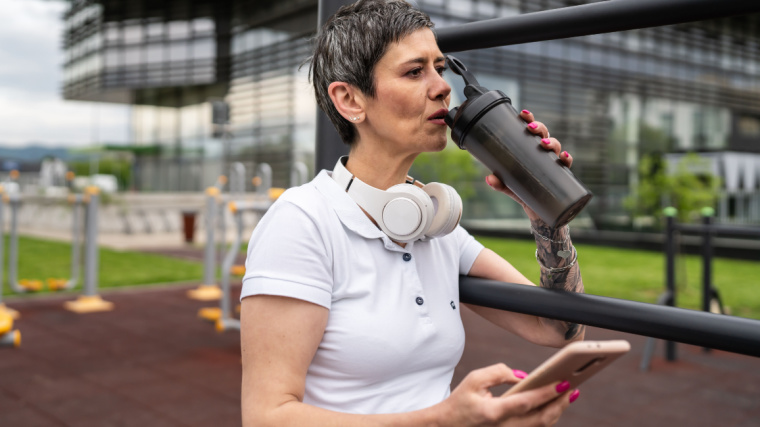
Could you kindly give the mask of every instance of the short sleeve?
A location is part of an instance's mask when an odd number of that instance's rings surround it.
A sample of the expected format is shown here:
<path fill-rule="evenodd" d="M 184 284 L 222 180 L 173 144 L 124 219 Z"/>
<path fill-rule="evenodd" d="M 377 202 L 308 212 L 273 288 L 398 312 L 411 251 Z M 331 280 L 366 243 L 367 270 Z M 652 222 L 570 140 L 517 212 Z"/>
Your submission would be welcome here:
<path fill-rule="evenodd" d="M 458 225 L 454 232 L 455 232 L 459 248 L 459 274 L 464 275 L 468 274 L 477 257 L 484 248 L 484 246 L 471 235 L 460 225 Z"/>
<path fill-rule="evenodd" d="M 249 243 L 246 261 L 246 269 L 240 298 L 256 295 L 274 295 L 295 298 L 330 308 L 333 282 L 332 273 L 332 261 L 328 254 L 323 236 L 315 220 L 299 207 L 292 203 L 280 200 L 273 205 L 254 230 Z"/>

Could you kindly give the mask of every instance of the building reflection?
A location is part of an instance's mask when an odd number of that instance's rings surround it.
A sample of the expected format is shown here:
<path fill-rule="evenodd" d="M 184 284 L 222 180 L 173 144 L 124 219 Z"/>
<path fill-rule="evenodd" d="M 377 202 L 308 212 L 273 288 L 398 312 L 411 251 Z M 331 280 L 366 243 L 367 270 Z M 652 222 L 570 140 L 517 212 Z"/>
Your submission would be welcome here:
<path fill-rule="evenodd" d="M 257 163 L 268 162 L 274 170 L 274 186 L 287 186 L 292 164 L 301 161 L 313 168 L 316 107 L 303 63 L 309 54 L 309 39 L 317 25 L 317 0 L 167 0 L 163 2 L 115 0 L 75 0 L 65 15 L 63 96 L 67 99 L 132 104 L 132 144 L 158 147 L 140 158 L 136 185 L 143 191 L 198 191 L 209 185 L 234 161 L 244 162 L 251 174 Z M 758 14 L 732 18 L 466 52 L 457 54 L 479 77 L 486 87 L 501 89 L 511 97 L 516 107 L 532 110 L 575 156 L 574 171 L 597 195 L 587 210 L 595 226 L 612 227 L 629 221 L 622 203 L 639 181 L 638 165 L 644 155 L 695 152 L 714 159 L 718 153 L 739 153 L 746 166 L 731 168 L 733 160 L 717 161 L 712 171 L 723 178 L 723 198 L 717 206 L 722 220 L 760 223 L 760 171 L 760 143 L 760 21 Z M 417 5 L 431 15 L 437 27 L 587 3 L 573 0 L 418 0 Z M 513 204 L 479 191 L 465 214 L 474 221 L 521 215 Z M 221 131 L 211 123 L 211 103 L 221 101 L 229 105 L 229 123 Z M 461 84 L 451 79 L 456 93 Z M 743 170 L 738 181 L 733 176 Z"/>

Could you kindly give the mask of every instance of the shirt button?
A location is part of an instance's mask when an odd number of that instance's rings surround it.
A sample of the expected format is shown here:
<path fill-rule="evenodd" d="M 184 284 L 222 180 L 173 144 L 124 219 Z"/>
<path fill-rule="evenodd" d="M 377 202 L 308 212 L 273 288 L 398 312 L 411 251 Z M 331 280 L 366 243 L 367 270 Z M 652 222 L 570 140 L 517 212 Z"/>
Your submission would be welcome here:
<path fill-rule="evenodd" d="M 403 260 L 408 262 L 409 261 L 412 259 L 412 255 L 409 253 L 404 253 L 403 256 Z"/>
<path fill-rule="evenodd" d="M 424 301 L 422 297 L 417 297 L 416 300 L 415 300 L 418 305 L 423 305 Z"/>

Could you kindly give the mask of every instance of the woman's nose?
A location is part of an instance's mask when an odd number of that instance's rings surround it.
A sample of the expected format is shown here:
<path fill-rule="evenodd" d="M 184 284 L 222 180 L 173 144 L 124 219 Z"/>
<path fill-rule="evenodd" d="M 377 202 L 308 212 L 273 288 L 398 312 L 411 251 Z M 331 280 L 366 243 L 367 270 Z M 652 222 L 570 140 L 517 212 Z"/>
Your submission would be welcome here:
<path fill-rule="evenodd" d="M 436 73 L 436 75 L 430 94 L 431 99 L 446 99 L 451 92 L 451 88 L 449 84 L 441 76 Z"/>

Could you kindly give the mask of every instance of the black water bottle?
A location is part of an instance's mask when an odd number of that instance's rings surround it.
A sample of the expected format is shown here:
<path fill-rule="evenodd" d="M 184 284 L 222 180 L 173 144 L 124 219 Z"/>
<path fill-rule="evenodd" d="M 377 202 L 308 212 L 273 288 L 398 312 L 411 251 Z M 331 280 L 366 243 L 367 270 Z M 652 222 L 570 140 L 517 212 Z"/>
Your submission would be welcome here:
<path fill-rule="evenodd" d="M 449 67 L 455 73 L 462 76 L 466 85 L 464 92 L 467 99 L 458 107 L 451 109 L 444 120 L 451 129 L 451 136 L 461 149 L 465 149 L 488 168 L 550 227 L 557 228 L 569 223 L 592 198 L 592 194 L 559 159 L 553 151 L 547 151 L 540 146 L 541 137 L 529 132 L 526 127 L 526 123 L 512 105 L 510 100 L 503 92 L 482 87 L 461 61 L 451 56 L 446 56 Z"/>

